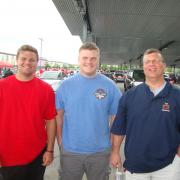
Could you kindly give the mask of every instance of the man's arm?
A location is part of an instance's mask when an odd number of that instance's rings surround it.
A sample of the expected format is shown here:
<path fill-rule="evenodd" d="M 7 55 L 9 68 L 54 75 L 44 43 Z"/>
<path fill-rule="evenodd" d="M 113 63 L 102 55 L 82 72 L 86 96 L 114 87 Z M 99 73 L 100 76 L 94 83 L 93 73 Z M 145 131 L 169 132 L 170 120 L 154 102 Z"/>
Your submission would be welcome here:
<path fill-rule="evenodd" d="M 180 144 L 178 147 L 177 154 L 180 158 Z"/>
<path fill-rule="evenodd" d="M 109 124 L 111 130 L 111 128 L 115 118 L 115 115 L 112 115 L 110 118 L 110 123 Z M 110 141 L 112 145 L 113 138 L 113 134 L 111 132 L 110 137 Z"/>
<path fill-rule="evenodd" d="M 51 120 L 46 120 L 46 124 L 47 138 L 47 148 L 43 156 L 43 165 L 46 166 L 50 164 L 53 160 L 54 143 L 55 142 L 56 130 L 56 123 L 55 119 Z"/>
<path fill-rule="evenodd" d="M 112 115 L 110 119 L 110 128 L 111 128 L 115 118 L 115 115 Z"/>
<path fill-rule="evenodd" d="M 59 145 L 61 145 L 62 139 L 62 130 L 63 124 L 64 110 L 60 109 L 62 110 L 58 110 L 57 113 L 56 119 L 57 125 L 57 141 Z"/>
<path fill-rule="evenodd" d="M 112 148 L 110 160 L 111 163 L 114 168 L 119 167 L 123 166 L 122 165 L 120 155 L 120 147 L 124 138 L 124 136 L 112 134 Z"/>

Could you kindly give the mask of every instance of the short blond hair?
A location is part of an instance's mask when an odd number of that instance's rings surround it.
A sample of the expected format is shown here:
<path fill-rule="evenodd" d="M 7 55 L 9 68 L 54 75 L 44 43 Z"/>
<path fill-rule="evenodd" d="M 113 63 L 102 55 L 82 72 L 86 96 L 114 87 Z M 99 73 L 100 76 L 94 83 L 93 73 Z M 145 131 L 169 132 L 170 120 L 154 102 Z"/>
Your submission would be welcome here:
<path fill-rule="evenodd" d="M 79 52 L 82 50 L 93 50 L 97 51 L 98 55 L 99 56 L 100 56 L 100 52 L 99 48 L 95 43 L 91 42 L 87 42 L 85 43 L 79 48 Z"/>

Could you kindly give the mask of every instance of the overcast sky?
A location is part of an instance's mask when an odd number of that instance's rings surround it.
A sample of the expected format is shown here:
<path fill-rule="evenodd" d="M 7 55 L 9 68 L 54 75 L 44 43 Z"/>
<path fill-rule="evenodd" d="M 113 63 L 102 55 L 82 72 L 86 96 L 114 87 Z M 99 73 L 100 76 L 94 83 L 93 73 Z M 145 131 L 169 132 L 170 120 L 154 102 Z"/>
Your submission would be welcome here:
<path fill-rule="evenodd" d="M 39 38 L 43 38 L 42 47 L 42 56 L 50 60 L 57 60 L 70 63 L 77 63 L 77 55 L 78 49 L 81 44 L 80 37 L 72 36 L 54 5 L 52 0 L 29 0 L 31 1 L 23 0 L 0 0 L 0 52 L 15 53 L 20 46 L 24 44 L 28 44 L 32 45 L 37 48 L 40 53 L 41 42 Z"/>

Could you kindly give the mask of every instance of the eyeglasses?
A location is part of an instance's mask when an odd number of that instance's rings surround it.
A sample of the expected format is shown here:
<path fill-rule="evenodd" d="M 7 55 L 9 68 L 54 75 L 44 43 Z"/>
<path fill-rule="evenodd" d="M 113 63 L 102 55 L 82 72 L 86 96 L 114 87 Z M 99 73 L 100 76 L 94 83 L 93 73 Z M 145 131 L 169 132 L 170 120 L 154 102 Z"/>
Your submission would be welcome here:
<path fill-rule="evenodd" d="M 144 64 L 148 64 L 146 65 L 153 64 L 158 64 L 163 63 L 163 61 L 158 59 L 153 59 L 155 60 L 144 60 Z"/>

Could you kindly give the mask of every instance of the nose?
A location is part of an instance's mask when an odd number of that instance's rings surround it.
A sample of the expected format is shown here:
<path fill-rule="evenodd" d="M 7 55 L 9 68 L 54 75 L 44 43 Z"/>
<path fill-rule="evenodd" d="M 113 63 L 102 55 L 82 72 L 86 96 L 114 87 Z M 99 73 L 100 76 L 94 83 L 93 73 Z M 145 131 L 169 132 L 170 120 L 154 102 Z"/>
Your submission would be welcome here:
<path fill-rule="evenodd" d="M 88 63 L 92 63 L 94 61 L 92 59 L 88 58 L 86 62 Z"/>

